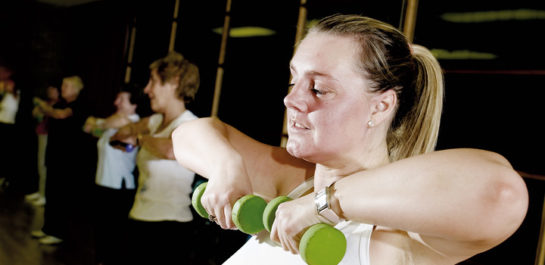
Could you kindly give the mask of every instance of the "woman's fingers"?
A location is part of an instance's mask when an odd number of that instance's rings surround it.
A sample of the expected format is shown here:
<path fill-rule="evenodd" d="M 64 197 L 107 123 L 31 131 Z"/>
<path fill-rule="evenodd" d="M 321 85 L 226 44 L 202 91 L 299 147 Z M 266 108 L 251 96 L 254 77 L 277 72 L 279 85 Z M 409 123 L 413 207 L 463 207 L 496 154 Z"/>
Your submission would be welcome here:
<path fill-rule="evenodd" d="M 276 211 L 275 218 L 271 231 L 270 239 L 274 241 L 279 242 L 285 250 L 295 254 L 299 253 L 299 244 L 302 234 L 311 226 L 320 222 L 315 209 L 313 194 L 309 194 L 300 198 L 285 202 L 279 205 Z"/>
<path fill-rule="evenodd" d="M 207 188 L 201 199 L 201 203 L 208 213 L 210 215 L 214 216 L 214 221 L 223 229 L 237 229 L 233 222 L 231 216 L 232 211 L 232 207 L 231 198 L 234 198 L 234 195 L 225 195 L 228 193 L 221 193 L 219 194 L 213 191 L 211 191 Z"/>
<path fill-rule="evenodd" d="M 232 207 L 224 207 L 225 223 L 225 228 L 223 229 L 227 229 L 236 230 L 237 228 L 232 219 Z"/>

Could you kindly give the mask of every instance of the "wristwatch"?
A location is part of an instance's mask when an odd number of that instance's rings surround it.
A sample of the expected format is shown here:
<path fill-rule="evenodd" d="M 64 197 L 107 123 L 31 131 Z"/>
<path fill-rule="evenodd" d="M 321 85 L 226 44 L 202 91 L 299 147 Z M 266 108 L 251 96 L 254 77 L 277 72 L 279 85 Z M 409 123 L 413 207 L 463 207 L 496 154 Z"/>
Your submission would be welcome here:
<path fill-rule="evenodd" d="M 315 199 L 314 199 L 318 215 L 324 218 L 331 224 L 336 224 L 342 221 L 342 217 L 341 219 L 330 207 L 330 188 L 333 184 L 330 185 L 320 190 L 315 193 Z"/>

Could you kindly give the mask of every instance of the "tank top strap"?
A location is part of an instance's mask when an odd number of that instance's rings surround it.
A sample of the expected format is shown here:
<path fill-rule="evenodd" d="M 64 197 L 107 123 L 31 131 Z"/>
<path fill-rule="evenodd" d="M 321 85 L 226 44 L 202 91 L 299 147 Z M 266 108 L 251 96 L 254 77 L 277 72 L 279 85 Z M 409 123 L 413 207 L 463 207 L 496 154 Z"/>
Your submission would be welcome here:
<path fill-rule="evenodd" d="M 314 186 L 313 177 L 310 178 L 306 180 L 290 192 L 287 196 L 293 199 L 301 197 L 304 194 L 308 191 Z"/>

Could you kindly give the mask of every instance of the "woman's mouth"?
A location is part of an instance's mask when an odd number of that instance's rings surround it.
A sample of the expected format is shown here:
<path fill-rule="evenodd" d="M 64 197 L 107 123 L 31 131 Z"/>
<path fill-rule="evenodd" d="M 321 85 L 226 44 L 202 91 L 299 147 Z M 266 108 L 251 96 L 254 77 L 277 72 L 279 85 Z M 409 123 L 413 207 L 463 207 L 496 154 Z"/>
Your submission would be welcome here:
<path fill-rule="evenodd" d="M 291 118 L 293 119 L 290 119 L 290 124 L 292 128 L 300 130 L 308 130 L 309 128 L 309 127 L 302 123 L 295 120 L 295 118 Z"/>

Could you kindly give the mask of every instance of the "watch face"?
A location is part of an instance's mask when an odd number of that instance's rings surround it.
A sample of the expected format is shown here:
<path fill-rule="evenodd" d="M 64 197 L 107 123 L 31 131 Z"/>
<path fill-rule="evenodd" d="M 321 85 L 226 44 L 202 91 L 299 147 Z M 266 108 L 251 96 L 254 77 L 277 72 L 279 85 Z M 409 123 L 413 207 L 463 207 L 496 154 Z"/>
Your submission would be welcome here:
<path fill-rule="evenodd" d="M 318 214 L 326 220 L 327 220 L 326 223 L 329 223 L 333 225 L 339 223 L 341 220 L 337 214 L 331 209 L 329 207 L 329 194 L 328 187 L 327 187 L 322 190 L 316 193 L 315 197 L 315 201 L 316 207 Z"/>
<path fill-rule="evenodd" d="M 319 192 L 316 196 L 316 203 L 318 211 L 319 212 L 320 212 L 328 207 L 327 197 L 325 193 L 326 192 Z"/>

